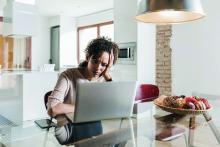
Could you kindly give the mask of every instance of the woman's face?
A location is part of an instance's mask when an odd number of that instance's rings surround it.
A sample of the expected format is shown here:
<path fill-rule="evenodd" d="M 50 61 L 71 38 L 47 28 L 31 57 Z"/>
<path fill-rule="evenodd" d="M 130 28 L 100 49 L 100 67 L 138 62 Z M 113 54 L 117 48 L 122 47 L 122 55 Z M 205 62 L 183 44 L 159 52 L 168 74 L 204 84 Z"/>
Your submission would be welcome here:
<path fill-rule="evenodd" d="M 103 72 L 107 67 L 109 60 L 109 53 L 107 52 L 102 52 L 102 54 L 101 52 L 99 56 L 96 56 L 98 57 L 92 55 L 92 56 L 87 59 L 88 61 L 88 67 L 87 65 L 89 76 L 92 78 L 98 78 Z"/>

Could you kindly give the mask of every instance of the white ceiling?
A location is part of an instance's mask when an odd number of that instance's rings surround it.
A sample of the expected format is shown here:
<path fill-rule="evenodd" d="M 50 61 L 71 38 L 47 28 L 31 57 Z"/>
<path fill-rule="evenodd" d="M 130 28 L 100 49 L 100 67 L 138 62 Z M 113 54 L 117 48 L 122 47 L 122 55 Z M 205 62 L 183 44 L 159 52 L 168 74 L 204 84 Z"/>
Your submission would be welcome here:
<path fill-rule="evenodd" d="M 101 11 L 108 9 L 112 9 L 113 7 L 113 0 L 36 0 L 36 4 L 38 5 L 40 14 L 49 16 L 56 15 L 64 15 L 76 17 L 93 13 Z"/>
<path fill-rule="evenodd" d="M 37 7 L 38 5 L 39 13 L 42 15 L 48 16 L 63 15 L 77 17 L 90 14 L 93 13 L 110 9 L 114 8 L 113 7 L 113 0 L 35 0 Z M 2 9 L 5 4 L 5 1 L 7 0 L 0 0 L 0 9 Z"/>

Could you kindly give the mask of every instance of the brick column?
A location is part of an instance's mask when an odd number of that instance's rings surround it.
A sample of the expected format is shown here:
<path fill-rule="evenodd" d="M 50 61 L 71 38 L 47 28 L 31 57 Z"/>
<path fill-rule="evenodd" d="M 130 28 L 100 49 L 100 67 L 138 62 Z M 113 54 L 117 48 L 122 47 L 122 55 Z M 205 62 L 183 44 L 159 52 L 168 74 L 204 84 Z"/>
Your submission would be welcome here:
<path fill-rule="evenodd" d="M 171 95 L 172 91 L 172 81 L 171 76 L 172 78 L 171 69 L 171 56 L 172 50 L 170 47 L 170 38 L 172 35 L 172 29 L 171 25 L 157 25 L 156 30 L 157 31 L 156 34 L 156 83 L 158 86 L 160 90 L 160 95 Z"/>

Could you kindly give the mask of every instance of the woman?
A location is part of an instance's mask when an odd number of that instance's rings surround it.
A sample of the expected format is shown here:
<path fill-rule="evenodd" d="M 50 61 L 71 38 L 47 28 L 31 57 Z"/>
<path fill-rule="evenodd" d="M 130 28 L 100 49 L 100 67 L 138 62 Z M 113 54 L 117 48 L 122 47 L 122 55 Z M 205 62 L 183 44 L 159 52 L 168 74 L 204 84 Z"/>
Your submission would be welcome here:
<path fill-rule="evenodd" d="M 98 38 L 91 41 L 88 45 L 85 51 L 86 55 L 86 60 L 80 64 L 78 68 L 74 68 L 66 70 L 60 75 L 56 85 L 52 93 L 49 97 L 48 102 L 48 114 L 51 116 L 56 116 L 59 125 L 64 126 L 55 128 L 55 135 L 60 143 L 61 144 L 67 144 L 78 140 L 96 135 L 103 133 L 102 132 L 101 122 L 99 121 L 87 123 L 73 124 L 75 123 L 69 123 L 68 119 L 64 119 L 63 117 L 68 118 L 63 114 L 73 113 L 74 109 L 76 94 L 76 85 L 78 80 L 85 81 L 94 81 L 98 82 L 113 81 L 109 73 L 109 70 L 116 61 L 118 56 L 118 46 L 113 42 L 103 37 L 104 38 Z"/>

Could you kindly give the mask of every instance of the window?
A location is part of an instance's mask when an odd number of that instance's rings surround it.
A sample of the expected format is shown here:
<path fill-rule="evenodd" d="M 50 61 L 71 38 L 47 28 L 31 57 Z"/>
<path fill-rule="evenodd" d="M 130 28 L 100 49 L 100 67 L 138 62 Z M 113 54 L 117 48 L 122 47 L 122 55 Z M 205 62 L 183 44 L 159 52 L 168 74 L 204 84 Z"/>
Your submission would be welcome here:
<path fill-rule="evenodd" d="M 107 37 L 113 41 L 114 41 L 114 25 L 112 21 L 110 22 L 108 22 L 94 25 L 81 27 L 78 28 L 78 57 L 78 62 L 85 60 L 85 55 L 84 51 L 90 41 L 95 38 L 104 36 Z"/>

